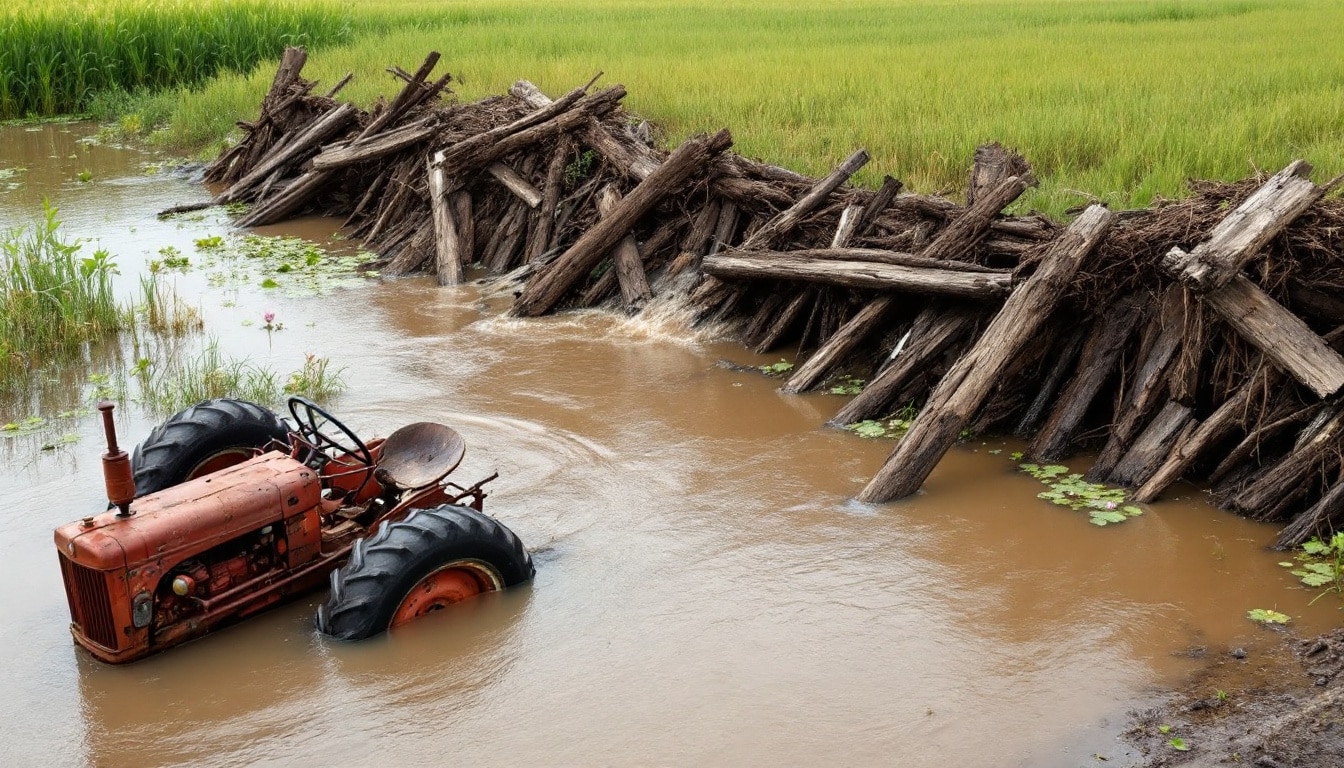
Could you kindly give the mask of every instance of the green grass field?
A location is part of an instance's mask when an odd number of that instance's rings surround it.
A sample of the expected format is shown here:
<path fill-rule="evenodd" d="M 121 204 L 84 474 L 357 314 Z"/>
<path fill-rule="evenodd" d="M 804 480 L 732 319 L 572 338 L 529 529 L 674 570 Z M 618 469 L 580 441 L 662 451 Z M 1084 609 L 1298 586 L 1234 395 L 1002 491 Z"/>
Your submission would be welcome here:
<path fill-rule="evenodd" d="M 1095 197 L 1118 206 L 1144 206 L 1157 196 L 1179 196 L 1186 178 L 1236 179 L 1304 157 L 1316 166 L 1318 180 L 1344 171 L 1344 4 L 1336 0 L 855 0 L 808 7 L 783 0 L 584 0 L 549 2 L 538 0 L 397 0 L 352 8 L 346 20 L 353 42 L 327 44 L 311 56 L 306 74 L 330 83 L 349 70 L 358 76 L 345 95 L 364 104 L 397 88 L 384 66 L 415 67 L 430 49 L 441 51 L 463 99 L 503 92 L 514 79 L 528 78 L 554 94 L 584 83 L 599 71 L 628 88 L 627 107 L 664 127 L 668 142 L 725 126 L 733 130 L 739 152 L 820 176 L 859 145 L 874 158 L 857 180 L 872 185 L 888 172 L 918 191 L 956 194 L 962 189 L 974 146 L 996 139 L 1025 153 L 1043 183 L 1024 203 L 1056 214 Z M 199 148 L 227 133 L 235 120 L 254 115 L 275 66 L 266 60 L 249 74 L 224 74 L 195 89 L 161 94 L 153 109 L 171 116 L 171 127 L 158 138 L 175 149 Z M 151 109 L 128 101 L 121 110 Z M 134 7 L 136 0 L 100 0 Z"/>

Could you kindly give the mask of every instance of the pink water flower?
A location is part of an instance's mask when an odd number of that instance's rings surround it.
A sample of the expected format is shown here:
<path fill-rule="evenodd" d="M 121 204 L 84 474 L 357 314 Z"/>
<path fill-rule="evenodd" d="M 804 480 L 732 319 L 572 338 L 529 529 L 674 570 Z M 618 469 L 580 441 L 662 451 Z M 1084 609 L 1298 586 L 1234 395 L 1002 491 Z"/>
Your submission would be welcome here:
<path fill-rule="evenodd" d="M 1106 510 L 1113 510 L 1117 508 L 1116 502 L 1111 501 L 1106 503 Z"/>
<path fill-rule="evenodd" d="M 265 313 L 263 317 L 266 324 L 271 324 L 275 318 L 275 314 L 273 311 L 269 311 Z"/>

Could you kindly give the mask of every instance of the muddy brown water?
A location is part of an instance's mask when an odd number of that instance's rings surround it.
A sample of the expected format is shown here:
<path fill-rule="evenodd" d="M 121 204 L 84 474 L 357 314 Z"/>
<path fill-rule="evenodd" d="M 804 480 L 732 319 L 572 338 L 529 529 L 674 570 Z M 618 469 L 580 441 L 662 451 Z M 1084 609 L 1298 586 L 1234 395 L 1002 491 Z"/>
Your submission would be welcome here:
<path fill-rule="evenodd" d="M 414 419 L 446 422 L 466 436 L 469 456 L 454 476 L 471 482 L 498 469 L 486 509 L 515 529 L 536 553 L 537 577 L 531 586 L 457 607 L 370 642 L 343 645 L 317 636 L 311 619 L 322 593 L 126 668 L 101 665 L 73 647 L 51 530 L 103 507 L 97 424 L 87 415 L 35 436 L 0 439 L 0 651 L 5 657 L 0 711 L 0 765 L 175 765 L 729 765 L 1078 766 L 1127 757 L 1117 739 L 1128 713 L 1214 655 L 1269 644 L 1276 635 L 1243 618 L 1249 607 L 1272 607 L 1291 614 L 1303 632 L 1339 623 L 1337 603 L 1310 600 L 1265 547 L 1275 531 L 1210 508 L 1192 487 L 1125 524 L 1099 530 L 1082 515 L 1039 501 L 1040 484 L 1014 470 L 1011 442 L 978 439 L 951 451 L 916 498 L 878 507 L 851 501 L 893 445 L 822 427 L 842 398 L 780 395 L 775 380 L 718 365 L 767 363 L 735 344 L 688 336 L 672 316 L 634 322 L 595 312 L 516 322 L 477 289 L 441 290 L 425 279 L 384 280 L 305 297 L 214 278 L 205 266 L 172 278 L 179 293 L 201 310 L 211 333 L 225 352 L 289 372 L 310 352 L 343 366 L 347 389 L 331 407 L 360 434 L 384 434 Z M 26 168 L 0 180 L 0 220 L 7 228 L 33 219 L 45 196 L 60 208 L 66 232 L 114 252 L 127 296 L 147 261 L 169 244 L 194 257 L 194 239 L 229 232 L 221 212 L 157 221 L 157 209 L 206 197 L 188 174 L 145 171 L 159 160 L 142 152 L 80 143 L 88 125 L 0 128 L 0 168 Z M 161 419 L 130 402 L 119 412 L 123 444 L 137 442 Z M 306 219 L 280 231 L 326 239 L 335 224 Z M 89 393 L 77 374 L 61 380 L 67 407 Z M 258 326 L 268 310 L 286 327 L 269 335 Z M 6 403 L 0 422 L 27 414 Z M 78 440 L 42 451 L 64 433 Z"/>

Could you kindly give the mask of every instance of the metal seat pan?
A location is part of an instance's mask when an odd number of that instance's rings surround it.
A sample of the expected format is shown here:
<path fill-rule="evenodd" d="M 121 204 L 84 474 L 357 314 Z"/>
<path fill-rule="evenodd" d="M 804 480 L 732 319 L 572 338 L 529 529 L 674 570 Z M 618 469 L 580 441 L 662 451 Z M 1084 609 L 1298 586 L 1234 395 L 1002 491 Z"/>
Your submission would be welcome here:
<path fill-rule="evenodd" d="M 381 455 L 378 464 L 382 478 L 402 490 L 423 488 L 438 481 L 454 470 L 465 456 L 465 441 L 458 432 L 444 425 L 430 422 L 417 422 L 400 428 L 387 437 L 381 447 Z"/>

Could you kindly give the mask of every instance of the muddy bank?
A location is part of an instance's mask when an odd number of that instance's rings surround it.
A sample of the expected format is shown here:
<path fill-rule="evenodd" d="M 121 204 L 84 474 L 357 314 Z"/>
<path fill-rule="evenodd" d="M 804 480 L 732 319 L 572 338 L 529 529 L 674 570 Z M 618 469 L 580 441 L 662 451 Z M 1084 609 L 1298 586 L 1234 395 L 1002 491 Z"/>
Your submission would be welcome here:
<path fill-rule="evenodd" d="M 1220 650 L 1213 662 L 1176 690 L 1168 704 L 1137 713 L 1133 727 L 1125 738 L 1142 752 L 1144 768 L 1235 764 L 1279 768 L 1337 768 L 1344 765 L 1344 627 L 1315 638 L 1298 639 L 1290 635 L 1268 634 L 1253 645 Z"/>

